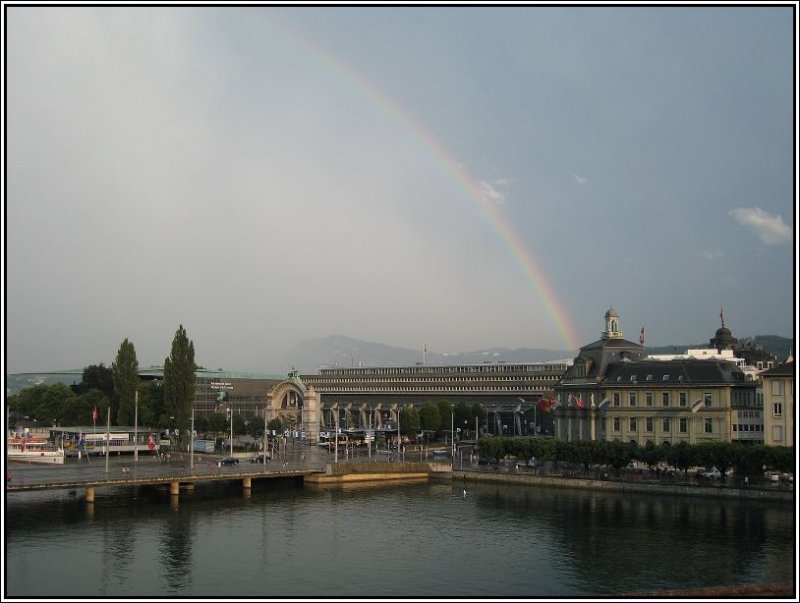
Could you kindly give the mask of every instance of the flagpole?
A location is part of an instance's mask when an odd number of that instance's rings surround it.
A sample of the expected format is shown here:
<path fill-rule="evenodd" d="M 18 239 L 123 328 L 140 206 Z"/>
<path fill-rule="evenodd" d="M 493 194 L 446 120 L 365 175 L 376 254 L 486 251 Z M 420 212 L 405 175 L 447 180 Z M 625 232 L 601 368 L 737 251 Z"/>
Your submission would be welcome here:
<path fill-rule="evenodd" d="M 135 410 L 134 433 L 134 458 L 135 462 L 138 462 L 138 388 L 135 394 Z"/>
<path fill-rule="evenodd" d="M 107 410 L 107 422 L 106 443 L 106 447 L 105 472 L 108 473 L 109 469 L 109 459 L 110 437 L 110 404 Z"/>

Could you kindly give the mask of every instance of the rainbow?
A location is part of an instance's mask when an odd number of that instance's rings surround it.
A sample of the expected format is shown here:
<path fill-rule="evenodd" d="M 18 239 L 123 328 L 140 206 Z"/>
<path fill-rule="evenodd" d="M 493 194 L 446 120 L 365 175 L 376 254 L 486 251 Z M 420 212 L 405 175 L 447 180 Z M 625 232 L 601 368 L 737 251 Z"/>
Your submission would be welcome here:
<path fill-rule="evenodd" d="M 398 123 L 416 140 L 427 155 L 433 158 L 474 204 L 493 230 L 516 266 L 523 273 L 554 322 L 557 330 L 571 351 L 579 349 L 581 344 L 564 306 L 532 251 L 499 208 L 487 199 L 477 182 L 470 178 L 441 142 L 436 139 L 399 104 L 346 63 L 319 47 L 303 33 L 282 22 L 277 26 L 281 31 L 286 32 L 316 60 L 328 67 L 368 97 L 391 120 Z"/>

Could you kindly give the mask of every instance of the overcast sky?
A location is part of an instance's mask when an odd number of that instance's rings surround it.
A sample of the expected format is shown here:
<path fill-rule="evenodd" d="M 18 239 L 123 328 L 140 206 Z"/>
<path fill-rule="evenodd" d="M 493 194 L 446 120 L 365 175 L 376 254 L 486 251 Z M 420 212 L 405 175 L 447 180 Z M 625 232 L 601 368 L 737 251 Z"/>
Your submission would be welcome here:
<path fill-rule="evenodd" d="M 123 338 L 134 342 L 140 366 L 163 363 L 179 324 L 185 327 L 203 367 L 284 373 L 286 350 L 302 340 L 334 334 L 443 354 L 494 346 L 574 349 L 599 338 L 608 306 L 617 309 L 626 338 L 636 341 L 644 325 L 648 346 L 706 342 L 719 326 L 720 307 L 735 336 L 794 335 L 794 60 L 797 52 L 791 7 L 447 8 L 9 7 L 6 13 L 5 372 L 46 371 L 113 362 Z"/>

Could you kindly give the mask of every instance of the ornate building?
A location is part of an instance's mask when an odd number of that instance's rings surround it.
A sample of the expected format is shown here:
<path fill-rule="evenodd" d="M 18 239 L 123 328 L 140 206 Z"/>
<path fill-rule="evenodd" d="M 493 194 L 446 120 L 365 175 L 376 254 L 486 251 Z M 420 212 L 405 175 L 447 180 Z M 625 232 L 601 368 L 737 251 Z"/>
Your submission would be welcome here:
<path fill-rule="evenodd" d="M 633 441 L 641 445 L 651 440 L 654 444 L 688 442 L 745 440 L 752 442 L 763 442 L 763 418 L 755 383 L 746 379 L 744 374 L 735 364 L 717 359 L 646 360 L 644 346 L 625 340 L 616 311 L 611 307 L 605 314 L 605 328 L 599 340 L 581 348 L 578 356 L 555 387 L 557 401 L 555 409 L 556 436 L 568 440 L 591 439 Z M 717 342 L 730 343 L 730 331 L 718 332 Z"/>

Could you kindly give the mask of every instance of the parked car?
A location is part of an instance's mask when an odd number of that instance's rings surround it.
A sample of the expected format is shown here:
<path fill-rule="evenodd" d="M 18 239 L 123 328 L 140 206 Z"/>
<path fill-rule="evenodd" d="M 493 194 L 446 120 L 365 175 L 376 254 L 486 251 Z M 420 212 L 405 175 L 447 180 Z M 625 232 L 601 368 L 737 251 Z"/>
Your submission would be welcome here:
<path fill-rule="evenodd" d="M 708 468 L 704 471 L 700 473 L 700 476 L 707 479 L 712 479 L 716 480 L 721 478 L 721 473 L 718 468 L 714 467 Z"/>
<path fill-rule="evenodd" d="M 235 465 L 239 463 L 239 459 L 234 457 L 225 457 L 218 461 L 218 466 L 228 466 Z"/>
<path fill-rule="evenodd" d="M 255 456 L 250 458 L 249 461 L 251 463 L 262 463 L 263 465 L 264 459 L 264 454 L 259 454 Z M 271 455 L 267 454 L 266 460 L 268 463 L 271 462 Z"/>

